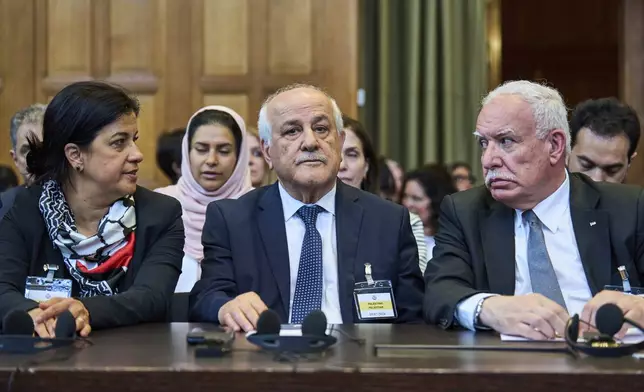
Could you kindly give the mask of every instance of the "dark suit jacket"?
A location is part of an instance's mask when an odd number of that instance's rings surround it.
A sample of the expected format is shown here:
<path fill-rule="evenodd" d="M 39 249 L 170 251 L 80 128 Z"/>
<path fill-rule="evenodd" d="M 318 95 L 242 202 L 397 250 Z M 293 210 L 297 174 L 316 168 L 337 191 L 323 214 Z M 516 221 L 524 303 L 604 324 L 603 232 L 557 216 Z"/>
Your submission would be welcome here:
<path fill-rule="evenodd" d="M 168 320 L 171 300 L 181 269 L 185 240 L 180 205 L 175 199 L 138 187 L 135 193 L 137 228 L 134 255 L 127 273 L 118 286 L 119 294 L 111 296 L 99 296 L 80 299 L 90 313 L 90 323 L 93 329 L 121 326 L 147 322 Z M 37 307 L 37 303 L 24 297 L 26 276 L 45 276 L 43 269 L 44 264 L 57 264 L 59 268 L 54 277 L 72 279 L 72 296 L 77 296 L 79 287 L 66 268 L 60 252 L 53 244 L 48 235 L 38 204 L 42 188 L 36 185 L 24 190 L 0 224 L 0 321 L 11 310 L 18 309 L 27 311 Z"/>
<path fill-rule="evenodd" d="M 485 187 L 478 187 L 468 191 L 456 193 L 445 198 L 442 204 L 434 255 L 425 272 L 426 290 L 424 304 L 424 314 L 427 321 L 445 327 L 453 326 L 456 306 L 461 300 L 480 292 L 488 292 L 506 295 L 514 295 L 515 280 L 514 210 L 494 200 Z M 570 212 L 577 245 L 592 295 L 596 294 L 609 284 L 622 285 L 617 268 L 621 265 L 627 266 L 632 286 L 640 286 L 644 278 L 644 195 L 640 187 L 626 185 L 594 182 L 584 174 L 570 173 Z"/>
<path fill-rule="evenodd" d="M 14 203 L 16 196 L 20 191 L 25 189 L 22 187 L 14 187 L 0 193 L 0 222 L 5 214 L 10 210 Z"/>
<path fill-rule="evenodd" d="M 282 203 L 277 183 L 255 190 L 236 200 L 223 200 L 211 203 L 208 207 L 203 234 L 204 256 L 202 263 L 202 277 L 190 294 L 191 320 L 218 322 L 218 312 L 221 306 L 238 295 L 253 291 L 257 293 L 268 307 L 277 312 L 283 322 L 288 322 L 290 289 L 289 257 Z M 342 317 L 345 323 L 358 322 L 353 299 L 354 283 L 365 281 L 364 263 L 371 262 L 374 280 L 391 280 L 398 310 L 397 323 L 422 321 L 422 298 L 423 284 L 418 262 L 417 246 L 411 230 L 408 211 L 402 207 L 381 199 L 376 196 L 338 182 L 336 196 L 336 222 L 339 297 Z"/>

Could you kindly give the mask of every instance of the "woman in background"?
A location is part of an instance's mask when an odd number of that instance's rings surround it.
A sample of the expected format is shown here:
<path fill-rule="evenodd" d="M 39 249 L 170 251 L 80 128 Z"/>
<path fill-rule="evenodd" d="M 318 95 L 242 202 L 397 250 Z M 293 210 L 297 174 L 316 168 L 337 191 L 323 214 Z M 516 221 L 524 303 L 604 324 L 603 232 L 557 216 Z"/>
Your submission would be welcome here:
<path fill-rule="evenodd" d="M 455 184 L 457 191 L 464 191 L 470 189 L 475 185 L 476 179 L 473 175 L 471 166 L 464 162 L 457 162 L 452 164 L 451 169 L 451 175 Z"/>
<path fill-rule="evenodd" d="M 360 122 L 349 117 L 343 116 L 345 139 L 342 152 L 343 156 L 338 176 L 345 184 L 353 186 L 377 195 L 379 194 L 379 189 L 378 160 L 369 136 Z M 410 221 L 413 233 L 418 246 L 419 262 L 422 272 L 427 263 L 427 251 L 424 238 L 424 233 L 422 220 L 416 215 L 410 212 Z"/>
<path fill-rule="evenodd" d="M 209 203 L 221 199 L 238 198 L 252 189 L 249 167 L 248 137 L 243 119 L 232 109 L 221 106 L 207 106 L 194 113 L 187 125 L 187 130 L 182 142 L 181 176 L 176 184 L 155 191 L 175 197 L 181 203 L 186 236 L 182 272 L 174 292 L 190 292 L 196 281 L 200 279 L 201 273 L 200 263 L 203 257 L 203 250 L 201 236 L 206 216 L 206 210 Z"/>
<path fill-rule="evenodd" d="M 266 185 L 270 182 L 270 169 L 263 155 L 259 134 L 256 128 L 249 127 L 248 130 L 248 146 L 250 155 L 249 158 L 249 165 L 252 185 L 255 189 Z"/>
<path fill-rule="evenodd" d="M 426 245 L 428 252 L 428 260 L 431 260 L 433 248 L 435 244 L 434 237 L 438 229 L 438 221 L 440 209 L 440 205 L 445 196 L 456 192 L 452 179 L 450 174 L 444 166 L 437 164 L 430 164 L 417 169 L 408 173 L 403 184 L 403 191 L 402 204 L 412 212 L 418 215 L 422 220 Z M 424 271 L 426 264 L 420 268 Z"/>
<path fill-rule="evenodd" d="M 185 128 L 178 128 L 169 132 L 165 132 L 158 137 L 157 142 L 156 159 L 157 165 L 171 182 L 172 184 L 176 184 L 181 173 L 180 169 L 181 163 L 181 143 L 185 134 Z"/>
<path fill-rule="evenodd" d="M 137 145 L 139 102 L 121 88 L 101 82 L 77 82 L 69 85 L 56 94 L 44 113 L 42 142 L 32 136 L 28 142 L 27 169 L 35 184 L 23 190 L 0 224 L 0 321 L 11 311 L 26 311 L 33 320 L 36 334 L 41 337 L 53 337 L 58 316 L 68 311 L 76 322 L 76 330 L 82 336 L 87 336 L 91 330 L 150 322 L 167 322 L 173 290 L 180 274 L 184 234 L 179 202 L 137 186 L 137 172 L 143 157 Z M 38 282 L 49 271 L 55 272 L 54 291 L 26 290 L 27 281 Z"/>

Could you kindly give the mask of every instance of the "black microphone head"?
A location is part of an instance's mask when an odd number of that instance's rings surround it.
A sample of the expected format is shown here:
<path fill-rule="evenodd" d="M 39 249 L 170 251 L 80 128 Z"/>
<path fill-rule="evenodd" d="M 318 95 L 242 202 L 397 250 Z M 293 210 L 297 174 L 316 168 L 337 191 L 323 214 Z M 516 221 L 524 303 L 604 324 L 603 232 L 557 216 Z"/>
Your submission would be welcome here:
<path fill-rule="evenodd" d="M 598 330 L 602 335 L 612 336 L 619 332 L 624 322 L 624 315 L 621 309 L 616 304 L 608 303 L 603 305 L 597 310 L 595 318 L 595 323 Z"/>
<path fill-rule="evenodd" d="M 321 336 L 326 335 L 327 319 L 324 313 L 320 310 L 314 310 L 305 317 L 302 324 L 302 335 Z"/>
<path fill-rule="evenodd" d="M 76 328 L 76 321 L 73 315 L 69 311 L 65 311 L 57 316 L 56 324 L 55 329 L 55 338 L 70 338 L 75 336 Z"/>
<path fill-rule="evenodd" d="M 8 335 L 25 335 L 32 336 L 35 330 L 34 327 L 34 322 L 30 315 L 27 312 L 19 310 L 13 310 L 6 315 L 3 320 L 3 334 Z"/>
<path fill-rule="evenodd" d="M 279 335 L 281 328 L 281 324 L 279 316 L 276 312 L 270 309 L 268 309 L 260 314 L 257 324 L 257 335 Z"/>

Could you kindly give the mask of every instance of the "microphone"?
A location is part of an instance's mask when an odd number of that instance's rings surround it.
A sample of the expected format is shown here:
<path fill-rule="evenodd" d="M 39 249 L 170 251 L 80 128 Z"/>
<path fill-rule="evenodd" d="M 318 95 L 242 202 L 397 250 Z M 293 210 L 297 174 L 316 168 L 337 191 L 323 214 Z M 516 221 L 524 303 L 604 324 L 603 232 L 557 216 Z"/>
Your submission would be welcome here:
<path fill-rule="evenodd" d="M 3 335 L 14 335 L 33 336 L 35 331 L 33 319 L 29 315 L 28 313 L 23 311 L 17 310 L 13 310 L 8 313 L 3 319 L 2 325 L 3 327 Z"/>
<path fill-rule="evenodd" d="M 72 314 L 67 310 L 62 313 L 57 317 L 55 330 L 55 334 L 56 338 L 76 338 L 76 321 Z"/>
<path fill-rule="evenodd" d="M 270 309 L 268 309 L 261 313 L 258 319 L 257 328 L 256 333 L 262 335 L 279 335 L 281 327 L 279 316 L 276 312 Z"/>
<path fill-rule="evenodd" d="M 0 337 L 0 352 L 31 354 L 57 348 L 72 345 L 76 340 L 76 324 L 75 319 L 69 311 L 62 312 L 57 318 L 55 332 L 56 337 L 52 338 L 45 338 L 34 336 L 35 329 L 33 321 L 31 317 L 26 311 L 18 310 L 12 310 L 2 320 L 3 333 Z"/>
<path fill-rule="evenodd" d="M 266 309 L 259 317 L 257 325 L 257 333 L 247 336 L 248 341 L 266 350 L 281 353 L 308 354 L 323 352 L 338 341 L 332 336 L 326 335 L 327 319 L 323 312 L 319 310 L 313 311 L 306 316 L 302 323 L 302 336 L 280 336 L 281 324 L 279 316 L 274 310 Z"/>
<path fill-rule="evenodd" d="M 322 336 L 326 334 L 327 323 L 327 319 L 324 313 L 320 310 L 314 310 L 303 320 L 302 329 L 302 335 L 318 336 Z"/>
<path fill-rule="evenodd" d="M 618 333 L 625 321 L 623 312 L 616 304 L 608 303 L 601 306 L 597 311 L 595 318 L 596 327 L 601 334 L 611 338 Z"/>

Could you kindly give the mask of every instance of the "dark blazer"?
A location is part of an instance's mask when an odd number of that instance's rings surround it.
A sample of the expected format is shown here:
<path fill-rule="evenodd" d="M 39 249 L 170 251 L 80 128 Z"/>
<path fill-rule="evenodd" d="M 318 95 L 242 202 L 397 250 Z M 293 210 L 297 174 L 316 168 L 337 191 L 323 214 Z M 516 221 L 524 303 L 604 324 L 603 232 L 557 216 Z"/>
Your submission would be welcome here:
<path fill-rule="evenodd" d="M 208 207 L 203 234 L 204 256 L 202 263 L 202 277 L 190 294 L 191 320 L 218 322 L 218 312 L 221 306 L 238 295 L 252 291 L 256 292 L 267 306 L 278 313 L 282 322 L 288 322 L 290 289 L 289 257 L 282 203 L 277 183 L 254 190 L 237 200 L 223 200 L 211 203 Z M 398 311 L 397 323 L 422 321 L 422 300 L 423 284 L 418 262 L 417 246 L 410 226 L 409 213 L 406 209 L 338 181 L 336 196 L 336 224 L 339 297 L 343 323 L 358 322 L 353 299 L 354 283 L 365 281 L 364 263 L 372 263 L 373 280 L 391 280 Z"/>
<path fill-rule="evenodd" d="M 14 187 L 7 190 L 1 193 L 0 194 L 0 221 L 4 216 L 12 207 L 17 194 L 25 188 L 21 187 Z"/>
<path fill-rule="evenodd" d="M 442 203 L 435 249 L 425 273 L 426 290 L 424 304 L 424 316 L 427 321 L 446 328 L 453 325 L 456 306 L 461 300 L 479 292 L 487 292 L 508 295 L 514 295 L 515 280 L 514 210 L 494 200 L 487 189 L 482 186 L 446 197 Z M 594 182 L 584 174 L 570 173 L 570 211 L 578 249 L 592 296 L 602 290 L 605 285 L 622 283 L 617 268 L 622 265 L 626 266 L 632 285 L 639 286 L 644 279 L 644 200 L 643 189 L 635 186 Z"/>
<path fill-rule="evenodd" d="M 171 300 L 181 269 L 183 255 L 184 235 L 180 204 L 174 199 L 137 186 L 135 194 L 137 227 L 134 254 L 129 269 L 118 287 L 119 295 L 80 298 L 90 314 L 90 323 L 93 329 L 121 326 L 147 322 L 168 320 Z M 0 321 L 11 310 L 18 309 L 27 311 L 37 307 L 37 303 L 24 297 L 26 276 L 45 276 L 43 269 L 44 264 L 57 264 L 59 268 L 54 277 L 72 279 L 72 296 L 77 296 L 79 288 L 67 270 L 59 250 L 55 248 L 48 235 L 38 204 L 42 188 L 34 185 L 22 193 L 0 224 Z"/>

